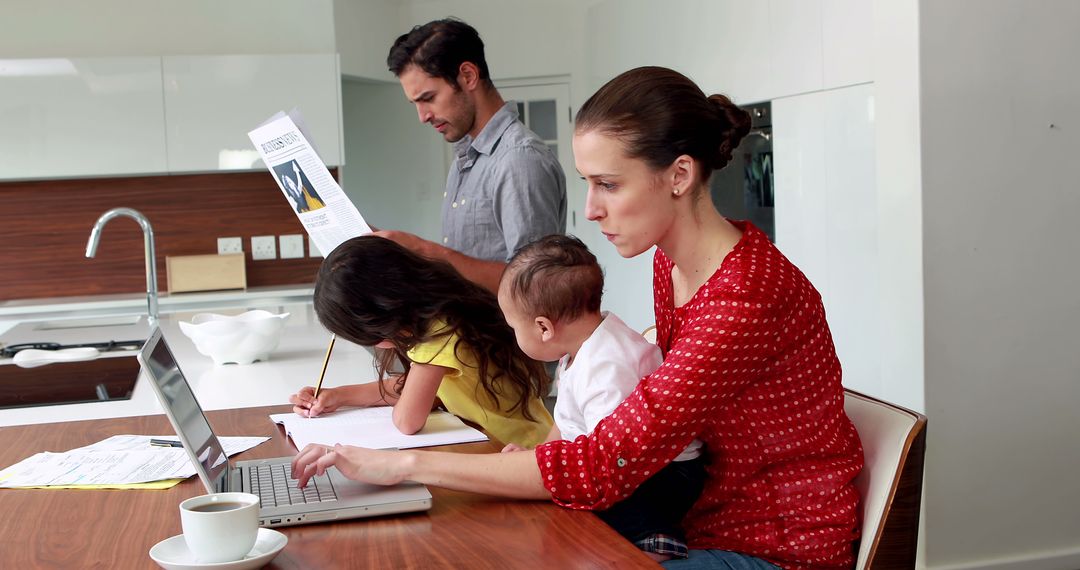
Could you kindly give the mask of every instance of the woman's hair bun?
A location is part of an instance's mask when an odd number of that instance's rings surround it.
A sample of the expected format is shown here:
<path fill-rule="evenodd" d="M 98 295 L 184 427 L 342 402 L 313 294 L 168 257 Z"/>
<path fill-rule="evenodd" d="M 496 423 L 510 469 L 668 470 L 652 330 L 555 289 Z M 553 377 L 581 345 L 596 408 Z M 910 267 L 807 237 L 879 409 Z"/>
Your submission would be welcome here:
<path fill-rule="evenodd" d="M 721 124 L 719 145 L 714 160 L 713 169 L 720 169 L 727 165 L 733 158 L 733 153 L 745 136 L 749 133 L 751 126 L 751 117 L 749 113 L 736 105 L 726 96 L 719 94 L 715 94 L 708 97 L 709 101 L 715 106 Z"/>

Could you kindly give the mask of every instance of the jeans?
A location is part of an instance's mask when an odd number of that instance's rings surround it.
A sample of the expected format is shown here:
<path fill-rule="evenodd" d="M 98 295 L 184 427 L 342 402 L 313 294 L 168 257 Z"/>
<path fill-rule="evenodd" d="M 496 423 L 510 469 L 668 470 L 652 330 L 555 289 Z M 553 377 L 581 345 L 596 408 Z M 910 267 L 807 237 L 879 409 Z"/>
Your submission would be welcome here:
<path fill-rule="evenodd" d="M 672 462 L 643 482 L 632 495 L 617 503 L 607 510 L 594 512 L 598 517 L 630 541 L 636 543 L 652 535 L 664 535 L 676 540 L 686 548 L 681 522 L 700 495 L 707 477 L 704 457 L 699 457 L 691 460 Z"/>
<path fill-rule="evenodd" d="M 759 558 L 724 550 L 702 550 L 690 549 L 688 559 L 672 559 L 661 563 L 662 567 L 669 570 L 777 570 L 778 567 Z"/>

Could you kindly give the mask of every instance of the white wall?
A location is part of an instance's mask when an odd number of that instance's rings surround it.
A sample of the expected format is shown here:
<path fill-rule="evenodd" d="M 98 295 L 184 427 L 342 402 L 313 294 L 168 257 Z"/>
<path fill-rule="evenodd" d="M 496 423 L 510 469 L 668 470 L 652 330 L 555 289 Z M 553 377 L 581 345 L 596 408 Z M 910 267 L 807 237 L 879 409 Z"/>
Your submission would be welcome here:
<path fill-rule="evenodd" d="M 386 58 L 393 41 L 409 28 L 401 22 L 404 3 L 397 0 L 333 0 L 333 14 L 337 49 L 341 57 L 342 75 L 384 81 L 393 81 L 394 77 L 387 69 Z"/>
<path fill-rule="evenodd" d="M 929 415 L 926 484 L 927 563 L 936 568 L 1080 568 L 1080 412 L 1080 339 L 1076 325 L 1080 312 L 1080 267 L 1077 262 L 1080 162 L 1080 81 L 1076 59 L 1080 51 L 1080 4 L 1073 1 L 957 0 L 950 2 L 923 1 L 920 5 L 921 108 L 926 327 L 926 402 Z"/>
<path fill-rule="evenodd" d="M 399 84 L 345 80 L 342 87 L 346 164 L 342 169 L 342 186 L 369 223 L 379 228 L 409 231 L 427 239 L 438 240 L 440 233 L 440 212 L 447 170 L 444 161 L 445 142 L 429 127 L 418 122 L 414 108 L 405 98 Z"/>
<path fill-rule="evenodd" d="M 579 19 L 573 16 L 577 11 L 577 0 L 438 0 L 412 0 L 403 3 L 401 34 L 407 32 L 411 27 L 450 16 L 460 18 L 478 30 L 485 44 L 485 54 L 492 77 L 498 79 L 562 75 L 569 74 L 573 59 L 582 56 L 577 50 L 577 34 Z"/>
<path fill-rule="evenodd" d="M 335 49 L 332 1 L 328 0 L 309 0 L 301 3 L 288 0 L 182 0 L 97 0 L 90 2 L 55 0 L 2 0 L 3 32 L 0 36 L 0 58 L 229 54 L 333 53 Z"/>

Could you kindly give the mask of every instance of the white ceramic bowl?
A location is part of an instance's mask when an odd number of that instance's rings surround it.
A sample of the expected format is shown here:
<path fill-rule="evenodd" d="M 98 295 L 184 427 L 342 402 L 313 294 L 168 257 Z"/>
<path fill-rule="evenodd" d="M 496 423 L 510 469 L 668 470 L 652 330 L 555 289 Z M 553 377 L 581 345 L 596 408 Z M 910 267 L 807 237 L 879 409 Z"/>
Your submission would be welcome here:
<path fill-rule="evenodd" d="M 192 340 L 200 353 L 210 357 L 218 365 L 229 363 L 250 364 L 257 360 L 266 360 L 271 352 L 278 346 L 289 313 L 274 314 L 264 310 L 254 310 L 233 316 L 210 313 L 200 313 L 193 316 L 191 322 L 179 322 L 180 327 L 183 333 Z"/>

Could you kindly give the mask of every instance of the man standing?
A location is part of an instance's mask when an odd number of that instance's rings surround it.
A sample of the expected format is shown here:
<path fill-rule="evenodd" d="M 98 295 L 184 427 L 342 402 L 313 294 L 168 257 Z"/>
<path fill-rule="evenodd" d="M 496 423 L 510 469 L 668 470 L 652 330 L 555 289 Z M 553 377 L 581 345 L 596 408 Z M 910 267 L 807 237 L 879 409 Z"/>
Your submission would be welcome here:
<path fill-rule="evenodd" d="M 553 151 L 518 119 L 515 105 L 504 101 L 492 83 L 484 55 L 483 43 L 475 29 L 460 20 L 444 19 L 416 27 L 396 40 L 387 58 L 389 69 L 398 77 L 407 98 L 416 106 L 420 122 L 429 124 L 454 145 L 455 158 L 448 175 L 442 210 L 442 243 L 435 243 L 401 231 L 379 231 L 375 234 L 389 238 L 426 257 L 445 260 L 468 278 L 496 293 L 503 268 L 518 248 L 545 235 L 566 232 L 566 178 Z"/>

